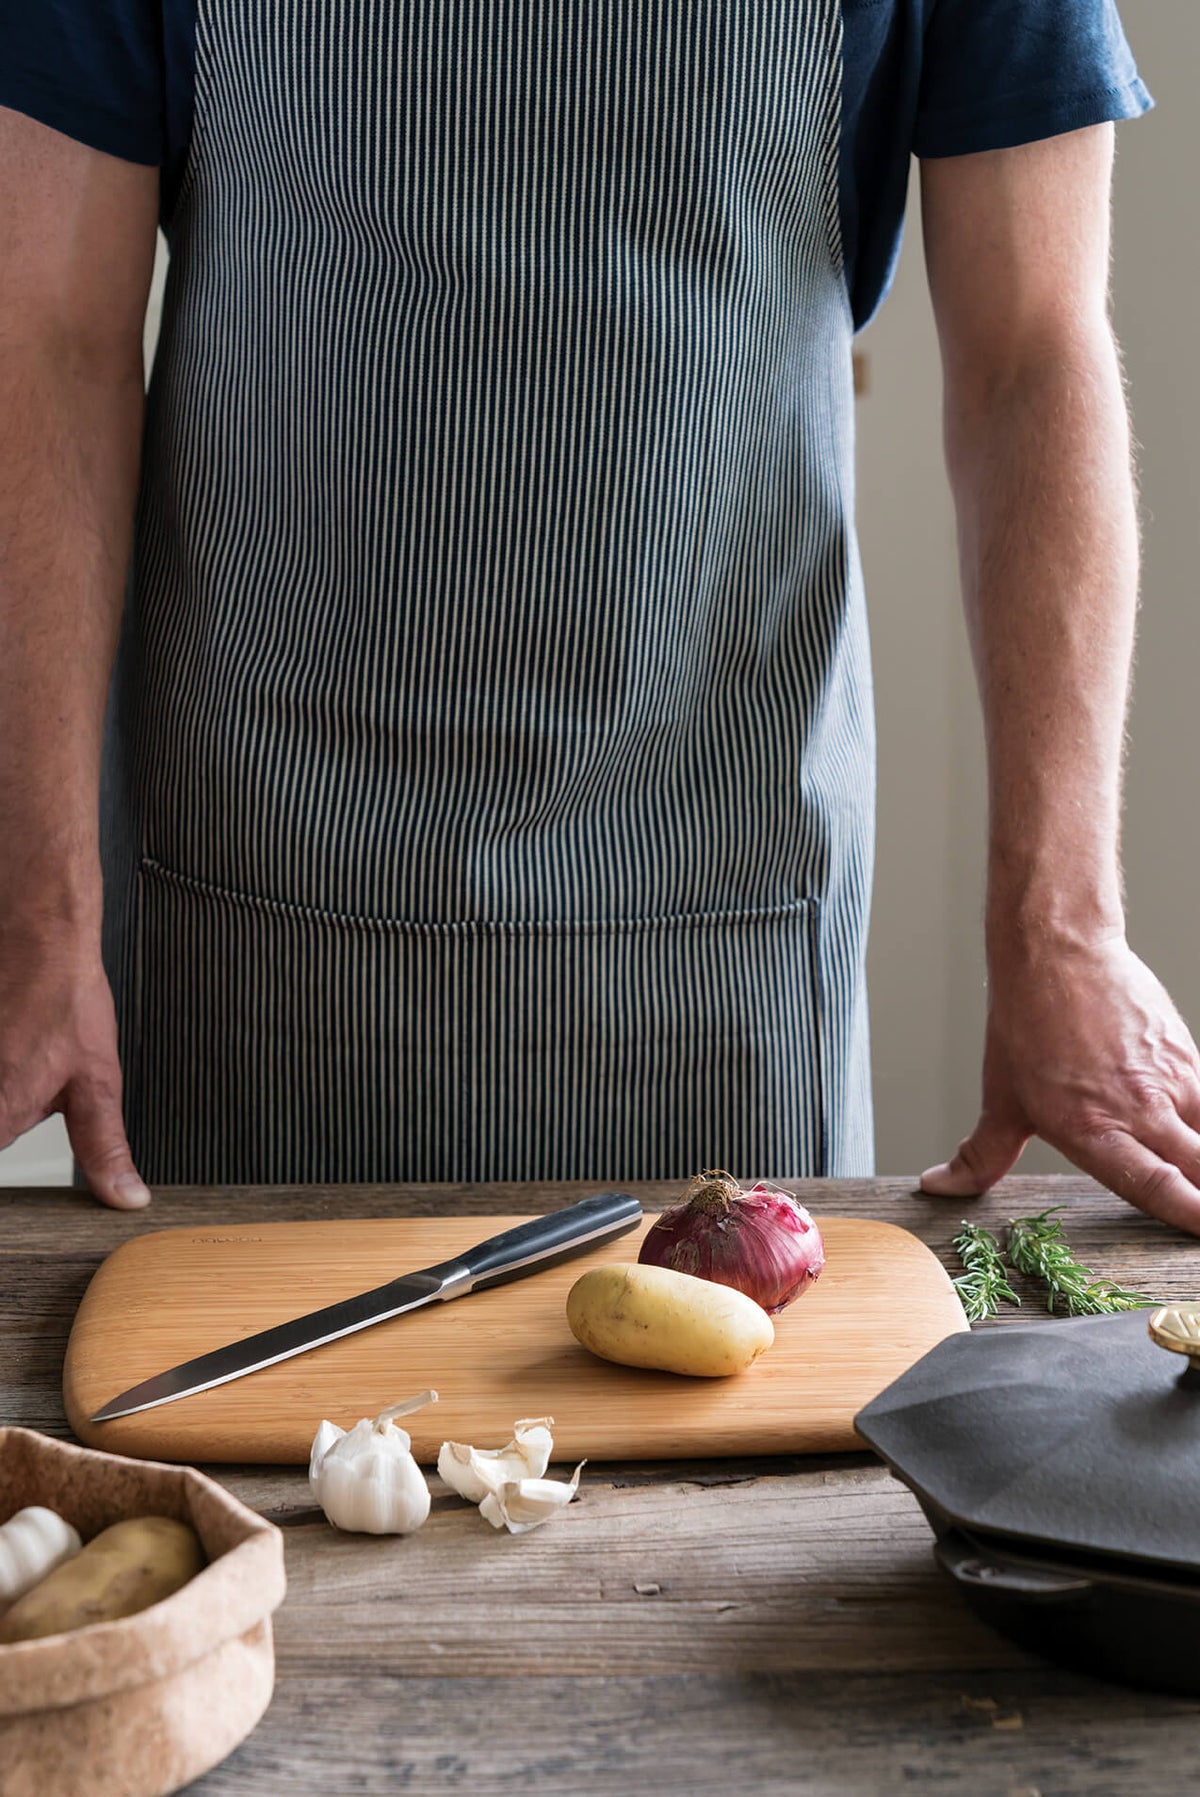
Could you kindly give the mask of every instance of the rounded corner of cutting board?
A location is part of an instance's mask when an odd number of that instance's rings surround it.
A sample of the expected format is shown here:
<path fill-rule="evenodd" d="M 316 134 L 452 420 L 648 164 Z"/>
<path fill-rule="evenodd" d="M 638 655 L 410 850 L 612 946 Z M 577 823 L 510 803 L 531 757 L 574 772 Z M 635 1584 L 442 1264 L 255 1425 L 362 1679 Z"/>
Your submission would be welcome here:
<path fill-rule="evenodd" d="M 132 1291 L 162 1251 L 162 1244 L 169 1238 L 189 1237 L 198 1232 L 181 1227 L 145 1231 L 118 1245 L 107 1254 L 90 1279 L 73 1319 L 63 1363 L 62 1392 L 65 1414 L 71 1430 L 85 1446 L 122 1452 L 110 1438 L 111 1424 L 92 1424 L 91 1414 L 124 1387 L 114 1383 L 110 1389 L 102 1371 L 98 1378 L 88 1370 L 97 1331 L 104 1331 L 113 1311 L 119 1312 L 124 1292 Z"/>
<path fill-rule="evenodd" d="M 85 1375 L 80 1375 L 81 1355 L 76 1336 L 77 1318 L 70 1335 L 63 1367 L 62 1394 L 65 1414 L 69 1427 L 80 1442 L 89 1447 L 100 1447 L 104 1445 L 100 1437 L 101 1425 L 93 1425 L 89 1419 L 95 1407 L 85 1393 L 88 1383 Z"/>
<path fill-rule="evenodd" d="M 906 1264 L 901 1268 L 904 1276 L 914 1271 L 922 1284 L 921 1301 L 942 1331 L 928 1343 L 932 1347 L 947 1334 L 969 1330 L 970 1326 L 952 1277 L 932 1248 L 902 1224 L 882 1219 L 866 1219 L 819 1215 L 815 1219 L 827 1241 L 846 1229 L 863 1245 L 869 1244 L 873 1256 L 886 1263 L 890 1249 L 899 1261 Z"/>

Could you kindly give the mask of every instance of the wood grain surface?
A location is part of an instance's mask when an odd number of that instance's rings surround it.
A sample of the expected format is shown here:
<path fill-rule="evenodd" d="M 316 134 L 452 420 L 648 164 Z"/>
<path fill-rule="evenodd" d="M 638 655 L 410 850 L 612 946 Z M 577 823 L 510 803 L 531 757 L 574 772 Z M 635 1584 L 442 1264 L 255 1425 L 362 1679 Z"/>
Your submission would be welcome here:
<path fill-rule="evenodd" d="M 499 1793 L 821 1793 L 844 1797 L 914 1790 L 977 1797 L 1128 1797 L 1148 1791 L 1195 1789 L 1200 1781 L 1200 1704 L 1104 1687 L 1029 1659 L 978 1623 L 933 1565 L 928 1531 L 913 1498 L 865 1455 L 588 1465 L 577 1505 L 528 1538 L 500 1537 L 436 1481 L 431 1521 L 409 1541 L 386 1543 L 331 1534 L 314 1508 L 301 1469 L 212 1467 L 207 1470 L 285 1529 L 290 1594 L 277 1619 L 278 1683 L 272 1709 L 237 1754 L 192 1788 L 204 1797 L 308 1797 L 312 1792 Z M 73 1313 L 97 1265 L 116 1244 L 150 1229 L 410 1214 L 491 1216 L 551 1209 L 584 1194 L 584 1187 L 165 1193 L 142 1215 L 109 1213 L 74 1192 L 0 1192 L 0 1420 L 67 1434 L 59 1383 Z M 1200 1244 L 1155 1225 L 1083 1181 L 1011 1181 L 969 1211 L 989 1225 L 1062 1201 L 1072 1244 L 1098 1270 L 1171 1300 L 1200 1297 Z M 905 1181 L 797 1185 L 809 1208 L 901 1223 L 945 1257 L 964 1207 L 915 1197 Z M 635 1187 L 648 1207 L 675 1196 L 665 1187 Z"/>
<path fill-rule="evenodd" d="M 82 1440 L 108 1451 L 166 1460 L 306 1464 L 322 1417 L 346 1427 L 418 1392 L 436 1388 L 438 1403 L 404 1420 L 419 1461 L 433 1466 L 443 1440 L 500 1447 L 519 1417 L 551 1415 L 558 1455 L 566 1461 L 854 1450 L 856 1412 L 948 1334 L 968 1326 L 942 1263 L 914 1236 L 891 1223 L 855 1218 L 820 1218 L 828 1265 L 814 1287 L 775 1319 L 774 1345 L 737 1378 L 694 1379 L 615 1366 L 583 1350 L 570 1334 L 565 1315 L 567 1292 L 589 1266 L 634 1262 L 652 1217 L 631 1233 L 557 1267 L 451 1303 L 436 1303 L 241 1379 L 148 1411 L 98 1424 L 89 1420 L 102 1405 L 141 1381 L 205 1352 L 376 1286 L 390 1277 L 457 1258 L 490 1231 L 475 1219 L 444 1216 L 263 1224 L 149 1232 L 118 1248 L 97 1272 L 80 1306 L 65 1361 L 64 1394 L 68 1419 Z M 527 1219 L 497 1217 L 497 1232 Z"/>

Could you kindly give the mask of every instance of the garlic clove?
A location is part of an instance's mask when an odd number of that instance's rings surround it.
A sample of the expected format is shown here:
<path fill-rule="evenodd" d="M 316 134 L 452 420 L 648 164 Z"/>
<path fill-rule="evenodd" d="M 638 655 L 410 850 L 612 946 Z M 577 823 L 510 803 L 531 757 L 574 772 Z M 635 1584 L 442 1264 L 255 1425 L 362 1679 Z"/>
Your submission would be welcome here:
<path fill-rule="evenodd" d="M 15 1513 L 0 1529 L 0 1605 L 7 1606 L 21 1597 L 65 1561 L 81 1551 L 83 1543 L 78 1532 L 54 1511 L 42 1506 L 29 1506 Z"/>
<path fill-rule="evenodd" d="M 512 1535 L 527 1532 L 545 1522 L 572 1501 L 577 1492 L 582 1469 L 586 1462 L 580 1462 L 570 1481 L 562 1482 L 539 1477 L 505 1482 L 497 1491 L 489 1493 L 480 1504 L 480 1514 L 496 1528 L 506 1527 Z"/>
<path fill-rule="evenodd" d="M 335 1443 L 343 1438 L 346 1432 L 327 1420 L 322 1420 L 313 1442 L 310 1457 L 309 1472 L 310 1484 L 315 1478 L 321 1463 Z"/>
<path fill-rule="evenodd" d="M 498 1492 L 504 1484 L 541 1478 L 549 1464 L 553 1443 L 551 1432 L 553 1417 L 521 1419 L 514 1424 L 514 1437 L 503 1449 L 487 1450 L 453 1442 L 443 1442 L 437 1463 L 440 1476 L 457 1493 L 472 1502 L 481 1503 L 488 1495 Z"/>

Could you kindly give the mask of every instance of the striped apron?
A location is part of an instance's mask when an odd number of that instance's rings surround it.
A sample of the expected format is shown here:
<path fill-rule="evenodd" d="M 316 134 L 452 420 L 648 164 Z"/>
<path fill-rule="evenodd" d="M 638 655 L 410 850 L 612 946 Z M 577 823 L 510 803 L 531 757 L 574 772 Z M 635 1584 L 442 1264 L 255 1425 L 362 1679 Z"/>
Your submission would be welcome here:
<path fill-rule="evenodd" d="M 832 0 L 261 0 L 199 0 L 195 118 L 151 393 L 130 591 L 110 708 L 105 787 L 106 953 L 118 1003 L 130 1138 L 142 1172 L 155 1183 L 678 1179 L 710 1163 L 750 1175 L 866 1174 L 872 1162 L 863 961 L 872 841 L 873 733 L 865 616 L 853 529 L 851 331 L 838 224 L 842 7 Z"/>

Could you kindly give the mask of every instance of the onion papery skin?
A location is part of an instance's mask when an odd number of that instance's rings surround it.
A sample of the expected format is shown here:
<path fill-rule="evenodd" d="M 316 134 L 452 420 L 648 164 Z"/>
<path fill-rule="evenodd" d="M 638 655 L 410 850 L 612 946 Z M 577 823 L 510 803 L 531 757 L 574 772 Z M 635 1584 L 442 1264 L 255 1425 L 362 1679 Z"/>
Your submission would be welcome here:
<path fill-rule="evenodd" d="M 685 1198 L 662 1213 L 644 1238 L 638 1256 L 640 1263 L 662 1266 L 740 1290 L 774 1316 L 799 1297 L 817 1280 L 826 1262 L 821 1234 L 808 1211 L 791 1195 L 760 1182 L 744 1192 L 725 1174 L 704 1174 L 693 1184 Z"/>

